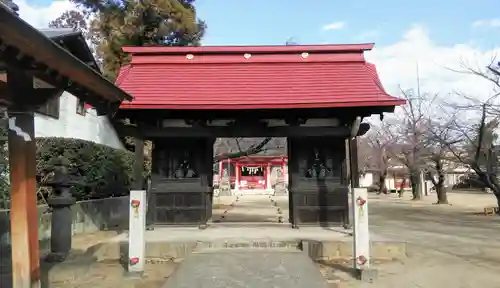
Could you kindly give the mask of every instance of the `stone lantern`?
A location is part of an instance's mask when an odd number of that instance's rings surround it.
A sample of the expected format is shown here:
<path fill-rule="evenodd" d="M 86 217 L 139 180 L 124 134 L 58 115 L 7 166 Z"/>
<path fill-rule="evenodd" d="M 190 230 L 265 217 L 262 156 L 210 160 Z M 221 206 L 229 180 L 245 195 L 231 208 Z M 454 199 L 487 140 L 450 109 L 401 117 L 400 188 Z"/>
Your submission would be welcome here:
<path fill-rule="evenodd" d="M 72 237 L 72 224 L 73 220 L 71 206 L 77 202 L 70 192 L 70 188 L 74 185 L 78 184 L 78 182 L 70 179 L 69 170 L 70 163 L 68 159 L 62 156 L 60 156 L 53 161 L 53 175 L 52 179 L 46 182 L 45 185 L 53 188 L 52 193 L 47 200 L 48 204 L 52 209 L 51 230 L 51 252 L 45 261 L 54 262 L 60 262 L 65 260 L 71 249 Z"/>

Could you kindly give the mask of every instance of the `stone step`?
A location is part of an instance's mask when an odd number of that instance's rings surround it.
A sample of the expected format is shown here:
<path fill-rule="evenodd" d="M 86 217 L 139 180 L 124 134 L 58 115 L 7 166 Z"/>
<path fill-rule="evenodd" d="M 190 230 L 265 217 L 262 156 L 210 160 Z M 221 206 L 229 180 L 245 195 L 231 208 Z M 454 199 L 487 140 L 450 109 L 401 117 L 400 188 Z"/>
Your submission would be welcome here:
<path fill-rule="evenodd" d="M 254 249 L 255 250 L 267 250 L 290 251 L 301 252 L 301 241 L 276 241 L 268 239 L 227 239 L 229 240 L 224 240 L 205 242 L 198 242 L 193 252 L 196 253 L 203 253 L 212 251 L 233 250 L 237 249 L 242 250 Z"/>
<path fill-rule="evenodd" d="M 194 252 L 205 252 L 227 250 L 231 251 L 236 250 L 266 251 L 270 252 L 275 251 L 302 251 L 315 261 L 339 261 L 344 260 L 349 261 L 353 256 L 352 241 L 340 240 L 327 240 L 323 241 L 303 240 L 288 240 L 261 238 L 254 239 L 240 238 L 230 238 L 228 239 L 219 239 L 199 241 L 148 241 L 146 247 L 146 258 L 158 260 L 182 259 Z M 371 253 L 372 259 L 381 261 L 398 259 L 399 260 L 406 258 L 406 242 L 381 241 L 371 241 Z M 91 254 L 98 259 L 115 259 L 120 258 L 128 252 L 128 242 L 109 242 L 99 244 L 98 247 L 94 247 Z"/>
<path fill-rule="evenodd" d="M 256 287 L 295 288 L 312 287 L 325 288 L 329 287 L 325 279 L 313 262 L 307 256 L 300 253 L 273 253 L 266 249 L 247 252 L 234 251 L 227 253 L 214 253 L 210 254 L 198 253 L 194 253 L 183 262 L 178 269 L 167 281 L 163 287 L 176 288 L 205 287 L 221 288 L 230 287 Z"/>
<path fill-rule="evenodd" d="M 253 227 L 251 228 L 257 227 L 257 228 L 261 227 L 265 227 L 288 228 L 292 229 L 292 224 L 288 223 L 288 221 L 285 222 L 282 218 L 282 223 L 278 222 L 278 216 L 276 222 L 244 222 L 232 221 L 225 219 L 216 221 L 212 221 L 206 224 L 210 227 L 215 228 L 220 228 L 227 227 L 229 228 L 234 227 L 238 228 Z"/>

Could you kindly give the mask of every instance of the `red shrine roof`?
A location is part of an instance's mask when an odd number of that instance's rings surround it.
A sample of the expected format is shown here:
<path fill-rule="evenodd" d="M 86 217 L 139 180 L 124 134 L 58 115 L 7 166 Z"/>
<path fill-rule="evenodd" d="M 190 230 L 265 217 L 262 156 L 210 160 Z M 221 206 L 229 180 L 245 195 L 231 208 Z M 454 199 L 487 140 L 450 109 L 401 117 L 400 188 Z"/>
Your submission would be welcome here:
<path fill-rule="evenodd" d="M 176 47 L 155 46 L 145 47 L 123 47 L 123 51 L 132 55 L 130 64 L 123 66 L 116 80 L 118 86 L 135 98 L 132 102 L 122 102 L 121 109 L 191 109 L 196 110 L 249 109 L 318 108 L 341 107 L 386 106 L 403 105 L 405 101 L 391 96 L 383 89 L 374 64 L 366 62 L 363 53 L 373 48 L 374 44 L 342 45 L 247 46 L 222 46 Z"/>

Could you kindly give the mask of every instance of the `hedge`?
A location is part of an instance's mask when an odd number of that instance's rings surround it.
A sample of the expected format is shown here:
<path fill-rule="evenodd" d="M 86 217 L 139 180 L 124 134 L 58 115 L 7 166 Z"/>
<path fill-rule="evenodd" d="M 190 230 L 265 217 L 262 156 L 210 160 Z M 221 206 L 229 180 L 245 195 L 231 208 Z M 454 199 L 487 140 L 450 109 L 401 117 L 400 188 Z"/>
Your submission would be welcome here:
<path fill-rule="evenodd" d="M 56 157 L 62 156 L 69 160 L 71 164 L 70 169 L 70 176 L 81 184 L 70 189 L 77 201 L 82 200 L 128 195 L 131 183 L 134 181 L 132 169 L 133 165 L 133 153 L 127 150 L 121 149 L 115 149 L 107 146 L 84 140 L 53 137 L 37 138 L 37 177 L 40 181 L 51 167 L 52 159 Z"/>

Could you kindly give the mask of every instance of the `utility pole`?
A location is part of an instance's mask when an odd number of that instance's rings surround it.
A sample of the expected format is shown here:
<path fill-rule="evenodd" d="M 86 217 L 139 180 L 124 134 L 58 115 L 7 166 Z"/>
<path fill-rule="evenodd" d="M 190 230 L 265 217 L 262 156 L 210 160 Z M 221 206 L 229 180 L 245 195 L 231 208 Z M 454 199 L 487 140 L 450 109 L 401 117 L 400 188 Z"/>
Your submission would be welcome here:
<path fill-rule="evenodd" d="M 420 185 L 418 186 L 420 190 L 423 190 L 425 196 L 428 196 L 427 181 L 426 183 L 425 177 L 425 173 L 422 172 L 424 171 L 420 171 L 419 177 Z M 416 63 L 416 71 L 417 89 L 417 93 L 418 101 L 422 101 L 421 95 L 420 84 L 419 65 L 418 60 Z M 420 159 L 416 159 L 414 160 L 420 161 Z M 421 193 L 420 193 L 421 195 L 423 194 Z"/>

